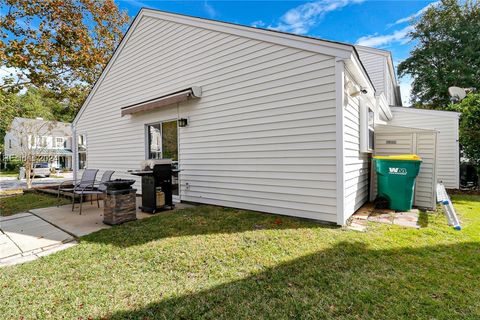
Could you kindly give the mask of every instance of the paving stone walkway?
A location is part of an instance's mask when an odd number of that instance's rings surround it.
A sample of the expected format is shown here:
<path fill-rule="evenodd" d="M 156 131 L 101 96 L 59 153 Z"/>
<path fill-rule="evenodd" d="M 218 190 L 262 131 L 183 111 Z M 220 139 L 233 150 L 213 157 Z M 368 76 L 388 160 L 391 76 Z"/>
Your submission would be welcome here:
<path fill-rule="evenodd" d="M 30 213 L 20 213 L 10 216 L 4 217 L 0 217 L 0 266 L 11 265 L 25 262 L 37 259 L 39 257 L 68 248 L 76 244 L 74 237 L 40 218 Z"/>
<path fill-rule="evenodd" d="M 348 229 L 362 232 L 366 231 L 367 227 L 369 221 L 373 222 L 396 225 L 411 228 L 420 228 L 418 223 L 419 215 L 419 210 L 415 209 L 405 212 L 398 212 L 388 209 L 376 209 L 373 203 L 368 203 L 363 206 L 351 217 L 349 225 L 347 227 Z"/>

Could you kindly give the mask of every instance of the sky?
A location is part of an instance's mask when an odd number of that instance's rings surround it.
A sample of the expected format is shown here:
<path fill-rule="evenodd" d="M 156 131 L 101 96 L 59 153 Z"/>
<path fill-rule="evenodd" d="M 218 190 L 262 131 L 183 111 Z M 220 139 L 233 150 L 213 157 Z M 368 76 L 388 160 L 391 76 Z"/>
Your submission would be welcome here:
<path fill-rule="evenodd" d="M 142 7 L 147 7 L 177 13 L 258 27 L 267 28 L 326 39 L 379 48 L 391 51 L 395 66 L 407 57 L 415 44 L 408 37 L 408 32 L 412 30 L 409 21 L 422 13 L 428 6 L 435 5 L 435 1 L 427 1 L 399 0 L 395 1 L 343 0 L 283 1 L 226 1 L 214 0 L 184 1 L 130 0 L 115 0 L 121 9 L 127 10 L 130 16 L 134 17 Z M 409 105 L 410 87 L 411 78 L 405 77 L 399 80 L 401 88 L 403 105 Z"/>

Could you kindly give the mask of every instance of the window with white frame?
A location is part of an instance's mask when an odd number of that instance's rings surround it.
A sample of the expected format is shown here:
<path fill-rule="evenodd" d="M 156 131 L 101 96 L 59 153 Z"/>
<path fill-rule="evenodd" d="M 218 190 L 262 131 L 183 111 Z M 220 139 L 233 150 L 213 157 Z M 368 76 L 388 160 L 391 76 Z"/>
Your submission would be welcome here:
<path fill-rule="evenodd" d="M 87 149 L 86 136 L 84 135 L 78 135 L 77 138 L 77 151 L 78 165 L 78 169 L 83 169 L 86 167 L 87 161 L 87 154 L 86 156 Z"/>
<path fill-rule="evenodd" d="M 78 135 L 77 138 L 77 143 L 79 148 L 82 149 L 86 148 L 86 142 L 85 135 Z"/>
<path fill-rule="evenodd" d="M 34 140 L 33 138 L 32 141 L 32 147 L 37 148 L 46 148 L 48 144 L 47 143 L 47 137 L 45 136 L 35 136 Z"/>
<path fill-rule="evenodd" d="M 374 148 L 374 136 L 375 114 L 372 108 L 365 102 L 361 101 L 360 106 L 360 151 L 363 152 L 369 152 L 367 153 L 373 152 Z"/>
<path fill-rule="evenodd" d="M 62 137 L 56 137 L 55 140 L 55 147 L 58 148 L 63 148 L 64 146 L 64 138 Z"/>

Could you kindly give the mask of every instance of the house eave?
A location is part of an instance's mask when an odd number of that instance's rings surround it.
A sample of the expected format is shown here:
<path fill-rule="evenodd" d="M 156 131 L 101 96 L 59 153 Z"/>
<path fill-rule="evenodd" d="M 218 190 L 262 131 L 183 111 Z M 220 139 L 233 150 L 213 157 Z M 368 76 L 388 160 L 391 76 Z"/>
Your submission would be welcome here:
<path fill-rule="evenodd" d="M 392 110 L 394 111 L 403 112 L 407 112 L 423 114 L 427 114 L 444 117 L 449 117 L 458 119 L 460 117 L 461 113 L 453 111 L 438 110 L 422 109 L 412 107 L 398 106 L 391 106 Z"/>
<path fill-rule="evenodd" d="M 182 15 L 154 9 L 146 8 L 142 8 L 139 15 L 155 18 L 159 18 L 165 20 L 173 22 L 235 35 L 252 39 L 269 42 L 328 55 L 335 57 L 347 58 L 353 49 L 353 45 L 344 43 L 288 33 L 274 30 L 253 27 L 215 20 L 186 15 Z"/>

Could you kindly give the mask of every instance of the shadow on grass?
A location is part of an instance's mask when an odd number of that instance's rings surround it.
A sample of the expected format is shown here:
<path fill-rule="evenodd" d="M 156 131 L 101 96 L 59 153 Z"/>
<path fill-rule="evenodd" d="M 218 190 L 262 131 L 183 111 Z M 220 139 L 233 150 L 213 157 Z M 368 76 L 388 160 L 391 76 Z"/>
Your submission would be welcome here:
<path fill-rule="evenodd" d="M 480 207 L 480 195 L 474 195 L 460 194 L 456 194 L 451 197 L 454 204 L 455 205 L 465 205 L 471 207 L 469 208 Z"/>
<path fill-rule="evenodd" d="M 164 238 L 211 234 L 235 233 L 267 229 L 327 228 L 339 228 L 335 225 L 323 224 L 309 220 L 243 210 L 205 205 L 187 209 L 161 213 L 150 218 L 128 223 L 109 229 L 97 232 L 82 238 L 83 241 L 103 243 L 123 247 L 139 245 Z"/>
<path fill-rule="evenodd" d="M 179 287 L 178 292 L 195 291 L 172 298 L 165 298 L 140 308 L 108 314 L 101 319 L 256 319 L 260 318 L 277 319 L 442 319 L 478 319 L 480 308 L 480 259 L 478 243 L 384 250 L 372 250 L 361 243 L 343 242 L 328 249 L 274 267 L 240 280 L 205 289 Z"/>
<path fill-rule="evenodd" d="M 429 219 L 428 212 L 423 210 L 420 210 L 419 213 L 417 224 L 422 228 L 428 227 Z"/>

